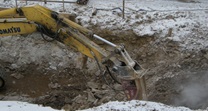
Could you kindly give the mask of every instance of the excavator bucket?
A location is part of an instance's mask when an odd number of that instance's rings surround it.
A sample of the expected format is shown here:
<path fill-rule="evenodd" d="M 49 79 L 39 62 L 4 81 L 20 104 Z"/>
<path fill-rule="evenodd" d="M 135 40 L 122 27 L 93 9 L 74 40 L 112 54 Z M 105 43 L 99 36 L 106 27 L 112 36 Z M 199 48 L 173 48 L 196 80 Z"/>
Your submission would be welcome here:
<path fill-rule="evenodd" d="M 120 82 L 123 88 L 125 94 L 128 100 L 147 100 L 146 90 L 146 86 L 145 77 L 144 75 L 146 71 L 147 70 L 143 69 L 135 60 L 135 64 L 133 68 L 132 69 L 128 66 L 124 64 L 119 66 L 116 66 L 114 67 L 114 71 L 119 74 L 118 77 L 120 80 Z"/>
<path fill-rule="evenodd" d="M 124 92 L 128 100 L 147 100 L 146 93 L 142 91 L 145 90 L 146 90 L 146 88 L 144 89 L 142 89 L 143 85 L 145 87 L 146 83 L 145 85 L 145 79 L 143 76 L 141 79 L 131 80 L 123 80 L 121 83 L 124 90 Z"/>

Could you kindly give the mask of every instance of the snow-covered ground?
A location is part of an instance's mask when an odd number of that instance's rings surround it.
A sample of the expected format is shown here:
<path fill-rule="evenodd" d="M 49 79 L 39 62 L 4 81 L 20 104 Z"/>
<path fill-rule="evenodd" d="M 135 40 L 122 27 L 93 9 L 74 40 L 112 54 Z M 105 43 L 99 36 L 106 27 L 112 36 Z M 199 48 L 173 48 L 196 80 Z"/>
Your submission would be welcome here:
<path fill-rule="evenodd" d="M 76 20 L 83 26 L 97 33 L 110 33 L 109 35 L 116 36 L 111 40 L 115 39 L 115 41 L 120 39 L 132 41 L 141 37 L 157 37 L 159 41 L 163 41 L 168 40 L 175 41 L 179 43 L 180 49 L 185 50 L 198 50 L 203 49 L 208 47 L 208 39 L 206 36 L 208 33 L 207 29 L 208 25 L 208 0 L 198 0 L 195 2 L 185 3 L 187 2 L 180 2 L 180 0 L 126 0 L 125 7 L 125 19 L 122 19 L 122 0 L 118 0 L 114 1 L 110 0 L 89 0 L 89 2 L 86 6 L 74 4 L 65 4 L 65 11 L 76 15 Z M 42 2 L 28 2 L 28 5 L 32 5 L 39 4 L 47 7 L 56 11 L 63 11 L 63 3 L 49 3 L 45 4 Z M 1 3 L 0 2 L 0 6 L 9 7 L 15 7 L 15 1 L 13 0 L 9 2 Z M 41 62 L 39 58 L 35 59 L 34 54 L 28 57 L 32 60 L 36 62 Z M 19 6 L 26 6 L 24 0 L 17 1 Z M 64 0 L 67 1 L 75 1 L 73 0 Z M 25 60 L 29 63 L 31 61 Z M 7 52 L 6 50 L 1 52 Z M 95 16 L 93 14 L 96 12 Z M 66 62 L 62 64 L 67 64 Z"/>
<path fill-rule="evenodd" d="M 149 102 L 134 100 L 130 101 L 124 102 L 112 101 L 114 102 L 109 102 L 100 106 L 84 110 L 78 110 L 81 111 L 194 111 L 190 109 L 189 108 L 181 107 L 174 107 L 166 105 L 159 103 L 153 102 Z M 38 105 L 28 103 L 24 102 L 14 101 L 0 101 L 0 105 L 1 111 L 64 111 L 64 109 L 62 110 L 56 110 L 49 107 L 45 107 Z M 194 110 L 197 111 L 208 111 L 206 110 Z"/>
<path fill-rule="evenodd" d="M 65 4 L 65 8 L 66 12 L 69 12 L 77 15 L 77 19 L 83 26 L 93 30 L 92 27 L 98 26 L 101 30 L 109 30 L 114 31 L 114 36 L 118 35 L 122 38 L 126 38 L 129 33 L 125 34 L 125 31 L 131 31 L 139 37 L 154 36 L 160 37 L 162 39 L 170 39 L 174 41 L 181 42 L 180 46 L 186 50 L 199 49 L 203 48 L 208 47 L 208 40 L 206 37 L 198 35 L 198 33 L 205 33 L 202 35 L 207 35 L 207 31 L 208 15 L 208 0 L 195 0 L 195 2 L 190 2 L 188 3 L 184 2 L 180 2 L 181 0 L 125 0 L 125 19 L 122 19 L 122 0 L 118 0 L 114 1 L 110 0 L 89 0 L 88 6 L 82 6 L 74 4 Z M 46 4 L 38 2 L 40 4 L 45 6 L 58 11 L 63 11 L 63 3 L 50 3 Z M 200 28 L 205 32 L 196 32 Z M 22 6 L 25 5 L 23 1 L 22 3 L 18 3 Z M 28 2 L 28 4 L 37 4 L 32 2 Z M 96 12 L 96 15 L 92 15 Z M 15 6 L 13 1 L 13 6 Z M 74 0 L 67 0 L 72 1 Z"/>
<path fill-rule="evenodd" d="M 44 107 L 39 105 L 31 104 L 27 103 L 27 102 L 11 101 L 0 101 L 0 110 L 3 111 L 62 111 L 60 110 L 56 110 L 49 107 Z"/>
<path fill-rule="evenodd" d="M 105 104 L 98 107 L 93 108 L 85 110 L 82 111 L 193 111 L 188 108 L 182 107 L 173 107 L 162 104 L 161 103 L 149 102 L 133 100 L 132 101 L 124 102 L 120 102 L 114 101 L 116 102 L 110 102 Z"/>
<path fill-rule="evenodd" d="M 89 0 L 89 4 L 86 6 L 81 6 L 73 4 L 65 4 L 66 11 L 69 12 L 74 13 L 78 16 L 77 18 L 81 23 L 84 26 L 88 28 L 93 25 L 103 26 L 100 28 L 103 29 L 118 30 L 114 32 L 116 35 L 128 30 L 132 30 L 134 34 L 138 35 L 139 37 L 150 36 L 159 36 L 162 38 L 170 39 L 174 41 L 181 41 L 181 46 L 186 49 L 198 49 L 208 47 L 208 40 L 207 36 L 200 36 L 195 32 L 192 31 L 200 28 L 204 31 L 202 35 L 207 35 L 208 19 L 208 0 L 198 0 L 198 2 L 193 2 L 189 3 L 179 2 L 176 0 L 126 0 L 125 19 L 120 16 L 121 10 L 110 10 L 117 7 L 122 8 L 122 0 Z M 84 110 L 87 111 L 107 110 L 126 111 L 188 111 L 192 111 L 188 108 L 180 107 L 173 107 L 158 103 L 151 102 L 137 101 L 132 101 L 128 102 L 110 102 L 101 106 L 95 108 Z M 6 101 L 0 101 L 0 110 L 3 111 L 54 111 L 56 110 L 50 108 L 22 102 Z M 40 4 L 58 11 L 62 9 L 62 4 L 50 3 L 46 4 L 37 2 L 29 2 L 29 4 L 34 4 L 38 3 Z M 8 7 L 14 7 L 16 2 L 12 1 L 13 2 L 7 2 L 5 6 Z M 92 17 L 92 12 L 97 8 L 97 16 Z M 18 2 L 19 5 L 23 6 L 25 4 Z M 74 10 L 80 10 L 80 13 L 79 13 Z M 170 11 L 173 15 L 169 15 Z M 194 35 L 189 37 L 188 35 Z M 102 17 L 102 19 L 98 18 Z"/>

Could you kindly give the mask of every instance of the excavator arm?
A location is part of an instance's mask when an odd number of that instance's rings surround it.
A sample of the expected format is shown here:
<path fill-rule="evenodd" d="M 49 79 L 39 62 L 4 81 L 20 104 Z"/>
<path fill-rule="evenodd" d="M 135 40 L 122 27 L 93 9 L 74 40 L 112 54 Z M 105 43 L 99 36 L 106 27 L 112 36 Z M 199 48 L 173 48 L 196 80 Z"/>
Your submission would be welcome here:
<path fill-rule="evenodd" d="M 140 99 L 147 100 L 146 91 L 145 80 L 144 76 L 145 72 L 141 66 L 135 61 L 130 57 L 124 46 L 115 44 L 102 38 L 91 31 L 81 26 L 58 13 L 47 8 L 43 7 L 39 5 L 33 6 L 27 6 L 18 8 L 14 8 L 0 11 L 0 36 L 16 35 L 23 34 L 29 34 L 37 31 L 41 33 L 42 36 L 46 35 L 52 39 L 52 40 L 56 40 L 80 52 L 88 57 L 95 59 L 98 65 L 101 72 L 106 72 L 102 70 L 106 66 L 109 72 L 110 72 L 108 68 L 110 66 L 112 70 L 116 73 L 116 78 L 120 78 L 119 79 L 122 85 L 125 93 L 128 99 Z M 113 51 L 108 51 L 96 44 L 95 41 L 100 41 L 112 47 Z"/>

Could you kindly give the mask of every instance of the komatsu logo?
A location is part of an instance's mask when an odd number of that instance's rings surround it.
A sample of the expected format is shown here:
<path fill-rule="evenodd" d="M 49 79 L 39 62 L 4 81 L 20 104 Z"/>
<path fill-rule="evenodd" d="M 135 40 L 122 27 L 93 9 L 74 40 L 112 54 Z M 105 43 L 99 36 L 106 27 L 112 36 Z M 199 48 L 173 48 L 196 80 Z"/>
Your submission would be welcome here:
<path fill-rule="evenodd" d="M 21 28 L 19 27 L 10 27 L 12 28 L 4 29 L 0 29 L 0 34 L 5 34 L 16 33 L 21 32 Z"/>

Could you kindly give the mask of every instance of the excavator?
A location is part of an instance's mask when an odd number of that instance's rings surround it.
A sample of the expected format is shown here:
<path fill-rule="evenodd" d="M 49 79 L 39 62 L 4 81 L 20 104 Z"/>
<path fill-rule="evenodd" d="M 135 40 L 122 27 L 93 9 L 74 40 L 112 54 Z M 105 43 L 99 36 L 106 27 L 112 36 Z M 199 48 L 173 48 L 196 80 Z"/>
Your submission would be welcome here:
<path fill-rule="evenodd" d="M 45 7 L 38 5 L 33 5 L 31 6 L 27 6 L 15 8 L 11 8 L 0 11 L 0 37 L 3 37 L 15 35 L 21 35 L 30 34 L 34 32 L 39 32 L 43 38 L 48 41 L 52 41 L 55 40 L 64 44 L 78 51 L 87 57 L 94 59 L 102 75 L 108 75 L 114 80 L 119 82 L 122 86 L 124 92 L 128 100 L 136 99 L 137 100 L 147 100 L 146 88 L 145 79 L 145 71 L 138 62 L 132 59 L 126 50 L 124 45 L 117 45 L 95 34 L 91 31 L 85 28 L 61 14 Z M 107 50 L 95 43 L 99 41 L 111 47 L 111 51 Z M 5 79 L 0 73 L 0 88 L 5 86 Z M 49 36 L 50 40 L 47 39 Z"/>

